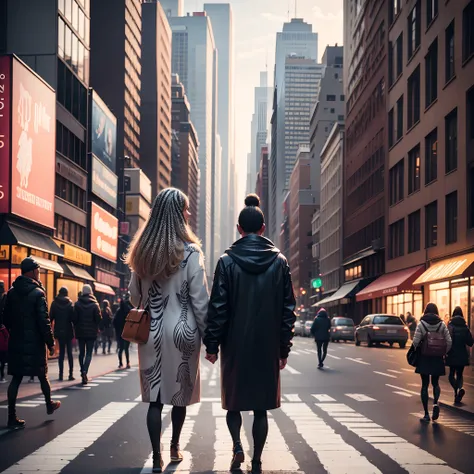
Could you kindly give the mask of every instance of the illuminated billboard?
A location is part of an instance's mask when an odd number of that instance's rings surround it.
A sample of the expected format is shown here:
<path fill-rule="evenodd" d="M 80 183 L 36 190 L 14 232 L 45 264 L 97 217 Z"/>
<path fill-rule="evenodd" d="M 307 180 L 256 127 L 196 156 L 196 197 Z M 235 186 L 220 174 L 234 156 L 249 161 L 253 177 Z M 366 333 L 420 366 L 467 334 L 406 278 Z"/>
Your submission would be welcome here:
<path fill-rule="evenodd" d="M 118 229 L 118 219 L 94 203 L 92 203 L 91 212 L 91 253 L 113 262 L 117 262 Z"/>

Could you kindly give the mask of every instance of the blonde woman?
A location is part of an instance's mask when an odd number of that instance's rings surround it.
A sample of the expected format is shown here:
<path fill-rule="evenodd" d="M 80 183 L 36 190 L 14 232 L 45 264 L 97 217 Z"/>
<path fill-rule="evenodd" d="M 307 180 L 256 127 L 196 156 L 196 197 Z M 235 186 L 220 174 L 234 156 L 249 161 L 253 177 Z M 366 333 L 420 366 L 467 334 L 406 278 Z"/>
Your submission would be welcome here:
<path fill-rule="evenodd" d="M 208 291 L 203 256 L 198 239 L 187 224 L 190 216 L 188 197 L 179 190 L 171 188 L 164 190 L 155 198 L 148 221 L 135 237 L 125 258 L 132 271 L 130 290 L 132 304 L 138 305 L 141 299 L 143 305 L 149 309 L 151 317 L 151 329 L 148 343 L 138 347 L 142 401 L 150 403 L 147 418 L 147 425 L 153 449 L 153 473 L 161 473 L 164 465 L 161 452 L 161 417 L 163 404 L 172 405 L 172 437 L 170 449 L 171 462 L 180 462 L 183 458 L 179 446 L 180 435 L 186 415 L 186 406 L 200 402 L 200 353 L 201 341 L 205 331 L 208 305 Z"/>

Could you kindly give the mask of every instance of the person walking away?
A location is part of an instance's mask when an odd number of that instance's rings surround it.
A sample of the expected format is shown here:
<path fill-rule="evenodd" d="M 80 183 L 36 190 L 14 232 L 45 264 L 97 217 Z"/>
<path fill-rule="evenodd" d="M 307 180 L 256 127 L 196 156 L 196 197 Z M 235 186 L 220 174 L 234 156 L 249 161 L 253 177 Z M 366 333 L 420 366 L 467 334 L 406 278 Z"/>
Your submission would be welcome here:
<path fill-rule="evenodd" d="M 215 364 L 221 351 L 221 390 L 222 406 L 227 412 L 227 423 L 233 442 L 233 453 L 230 470 L 238 470 L 244 461 L 244 454 L 240 435 L 242 423 L 241 411 L 254 411 L 253 433 L 254 451 L 252 462 L 252 474 L 262 473 L 261 457 L 268 433 L 267 411 L 279 408 L 281 404 L 280 381 L 280 370 L 285 368 L 292 343 L 296 318 L 295 311 L 295 302 L 289 266 L 286 259 L 270 240 L 264 237 L 265 223 L 263 213 L 259 207 L 259 197 L 250 194 L 245 200 L 246 207 L 240 212 L 237 229 L 242 237 L 231 246 L 219 260 L 216 267 L 208 314 L 208 325 L 204 341 L 207 352 L 206 359 Z"/>
<path fill-rule="evenodd" d="M 463 376 L 464 368 L 470 365 L 470 352 L 468 348 L 473 346 L 474 342 L 472 334 L 467 325 L 461 307 L 456 307 L 453 312 L 452 317 L 449 323 L 448 328 L 452 341 L 452 345 L 451 349 L 448 353 L 446 360 L 446 365 L 450 368 L 449 377 L 449 381 L 454 391 L 455 396 L 454 401 L 457 404 L 461 403 L 466 391 L 463 387 Z"/>
<path fill-rule="evenodd" d="M 79 359 L 82 382 L 84 385 L 88 383 L 88 372 L 90 365 L 95 342 L 101 320 L 101 314 L 100 307 L 92 291 L 91 285 L 83 285 L 82 295 L 74 305 L 74 323 L 75 333 L 79 343 Z"/>
<path fill-rule="evenodd" d="M 72 340 L 74 336 L 73 324 L 74 314 L 74 307 L 72 301 L 68 296 L 68 289 L 65 287 L 61 287 L 57 296 L 51 306 L 50 312 L 51 322 L 54 326 L 54 336 L 58 341 L 60 350 L 58 362 L 59 368 L 59 381 L 64 381 L 64 361 L 66 352 L 67 352 L 69 371 L 68 381 L 74 381 L 73 372 L 73 365 Z"/>
<path fill-rule="evenodd" d="M 318 359 L 319 361 L 318 368 L 321 369 L 324 367 L 324 360 L 326 359 L 329 341 L 330 341 L 330 334 L 331 322 L 325 309 L 320 309 L 317 315 L 314 320 L 313 324 L 311 328 L 311 333 L 315 340 L 317 347 Z"/>
<path fill-rule="evenodd" d="M 417 321 L 415 317 L 410 313 L 412 312 L 407 312 L 406 317 L 406 323 L 410 332 L 410 336 L 411 340 L 413 340 L 417 325 Z"/>
<path fill-rule="evenodd" d="M 111 352 L 112 340 L 114 328 L 113 327 L 113 315 L 111 310 L 109 300 L 104 300 L 102 304 L 102 354 L 110 354 Z"/>
<path fill-rule="evenodd" d="M 123 369 L 123 354 L 125 351 L 126 363 L 126 368 L 129 369 L 130 367 L 130 356 L 129 354 L 130 342 L 122 338 L 122 334 L 124 329 L 126 318 L 128 314 L 133 307 L 130 301 L 130 296 L 128 293 L 125 298 L 121 301 L 120 306 L 115 315 L 113 320 L 113 324 L 115 329 L 119 350 L 118 348 L 119 369 Z"/>
<path fill-rule="evenodd" d="M 161 450 L 162 409 L 164 404 L 171 405 L 172 434 L 170 448 L 171 462 L 179 462 L 183 460 L 179 444 L 181 432 L 185 419 L 187 406 L 200 402 L 200 351 L 206 325 L 208 301 L 207 279 L 205 273 L 204 260 L 199 241 L 189 226 L 189 200 L 185 194 L 175 188 L 167 188 L 159 193 L 155 199 L 148 220 L 135 237 L 125 258 L 132 271 L 130 286 L 131 302 L 136 306 L 142 304 L 150 313 L 151 325 L 148 343 L 138 345 L 142 401 L 149 403 L 147 425 L 153 451 L 153 472 L 161 473 L 163 469 Z"/>
<path fill-rule="evenodd" d="M 8 330 L 6 328 L 3 323 L 3 309 L 5 305 L 6 300 L 6 296 L 4 282 L 3 280 L 0 280 L 0 383 L 6 383 L 5 374 L 5 368 L 7 361 L 8 344 L 9 336 Z"/>
<path fill-rule="evenodd" d="M 438 307 L 433 303 L 429 303 L 426 308 L 414 335 L 413 344 L 416 350 L 421 350 L 418 360 L 415 372 L 420 374 L 422 382 L 421 395 L 421 399 L 424 410 L 424 417 L 420 420 L 429 424 L 430 420 L 428 409 L 428 403 L 429 397 L 428 393 L 430 378 L 433 389 L 433 396 L 434 400 L 432 420 L 435 421 L 439 418 L 440 409 L 438 403 L 441 392 L 439 384 L 439 377 L 445 375 L 445 367 L 444 358 L 451 348 L 452 342 L 450 334 L 444 322 L 439 316 Z"/>
<path fill-rule="evenodd" d="M 12 287 L 8 292 L 3 312 L 4 323 L 10 335 L 8 351 L 8 372 L 12 377 L 8 390 L 8 428 L 21 428 L 25 427 L 25 421 L 18 418 L 16 411 L 16 402 L 20 385 L 24 376 L 35 376 L 39 379 L 46 404 L 47 415 L 51 415 L 60 407 L 61 403 L 51 399 L 51 389 L 48 377 L 48 368 L 46 347 L 48 347 L 50 356 L 54 355 L 54 340 L 48 310 L 45 291 L 40 281 L 40 265 L 31 257 L 27 257 L 21 263 L 21 274 L 14 282 Z"/>

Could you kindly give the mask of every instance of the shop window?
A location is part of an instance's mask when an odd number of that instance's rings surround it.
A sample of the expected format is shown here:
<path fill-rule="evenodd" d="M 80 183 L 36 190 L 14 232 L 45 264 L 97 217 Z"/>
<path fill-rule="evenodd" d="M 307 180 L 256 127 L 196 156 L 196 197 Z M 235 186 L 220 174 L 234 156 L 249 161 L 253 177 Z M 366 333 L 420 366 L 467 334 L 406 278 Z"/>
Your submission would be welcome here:
<path fill-rule="evenodd" d="M 463 12 L 463 61 L 466 61 L 471 58 L 474 54 L 474 0 L 471 0 Z"/>
<path fill-rule="evenodd" d="M 438 41 L 439 40 L 435 39 L 429 48 L 428 53 L 425 58 L 425 108 L 429 107 L 437 98 L 438 90 L 437 84 L 438 82 L 437 78 L 438 74 Z"/>
<path fill-rule="evenodd" d="M 444 282 L 442 283 L 434 284 L 429 286 L 429 290 L 430 302 L 434 303 L 438 306 L 439 314 L 440 318 L 446 320 L 450 315 L 450 306 L 449 302 L 450 296 L 449 282 Z"/>
<path fill-rule="evenodd" d="M 404 255 L 404 249 L 405 221 L 406 220 L 402 219 L 390 225 L 389 232 L 390 245 L 389 250 L 389 258 L 392 259 L 400 257 Z"/>
<path fill-rule="evenodd" d="M 445 209 L 446 216 L 445 217 L 445 226 L 446 244 L 449 244 L 457 242 L 458 213 L 458 196 L 456 191 L 446 196 Z"/>
<path fill-rule="evenodd" d="M 468 320 L 469 310 L 469 281 L 467 278 L 464 286 L 457 286 L 462 284 L 460 283 L 456 283 L 456 286 L 452 286 L 451 291 L 451 305 L 450 316 L 457 305 L 463 310 L 464 317 Z"/>
<path fill-rule="evenodd" d="M 420 190 L 421 163 L 420 154 L 420 145 L 417 145 L 416 147 L 409 151 L 408 156 L 408 195 Z"/>
<path fill-rule="evenodd" d="M 418 0 L 416 4 L 410 13 L 407 20 L 408 42 L 408 58 L 411 58 L 417 50 L 420 45 L 421 37 L 421 9 L 420 0 Z"/>
<path fill-rule="evenodd" d="M 434 129 L 425 139 L 425 185 L 429 184 L 437 179 L 437 146 L 438 142 L 437 135 L 437 129 Z"/>
<path fill-rule="evenodd" d="M 455 73 L 455 24 L 454 19 L 445 31 L 445 81 L 448 82 L 454 77 Z"/>
<path fill-rule="evenodd" d="M 404 159 L 401 159 L 395 166 L 391 168 L 389 173 L 390 185 L 390 205 L 393 205 L 404 199 Z"/>
<path fill-rule="evenodd" d="M 438 221 L 437 217 L 438 207 L 436 200 L 425 207 L 425 247 L 429 248 L 437 246 L 438 242 Z"/>
<path fill-rule="evenodd" d="M 445 153 L 445 172 L 448 173 L 456 169 L 457 167 L 457 156 L 458 152 L 457 137 L 457 107 L 450 114 L 445 117 L 445 144 L 446 148 Z"/>
<path fill-rule="evenodd" d="M 407 128 L 409 129 L 413 127 L 420 119 L 420 67 L 419 65 L 412 74 L 408 80 L 407 119 Z"/>
<path fill-rule="evenodd" d="M 408 217 L 408 253 L 412 253 L 416 252 L 420 250 L 421 223 L 421 213 L 419 209 L 417 212 L 411 213 Z"/>
<path fill-rule="evenodd" d="M 438 13 L 438 0 L 426 0 L 427 6 L 427 11 L 426 9 L 427 17 L 427 26 L 429 26 L 434 20 L 437 17 Z"/>

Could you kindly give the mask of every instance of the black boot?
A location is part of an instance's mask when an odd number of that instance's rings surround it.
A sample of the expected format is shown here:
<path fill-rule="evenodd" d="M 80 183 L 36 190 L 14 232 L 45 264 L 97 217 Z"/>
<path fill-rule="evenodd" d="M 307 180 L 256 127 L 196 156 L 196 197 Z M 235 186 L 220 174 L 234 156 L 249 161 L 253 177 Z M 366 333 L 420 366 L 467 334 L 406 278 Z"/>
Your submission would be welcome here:
<path fill-rule="evenodd" d="M 261 474 L 263 473 L 262 468 L 262 462 L 260 461 L 252 460 L 252 468 L 250 472 L 250 474 Z"/>
<path fill-rule="evenodd" d="M 233 450 L 233 456 L 230 468 L 230 471 L 236 471 L 240 470 L 241 465 L 244 461 L 245 460 L 245 456 L 243 451 L 242 444 L 239 442 L 234 445 Z"/>
<path fill-rule="evenodd" d="M 24 428 L 26 424 L 24 420 L 20 419 L 14 414 L 8 416 L 8 423 L 7 427 L 10 429 L 20 429 Z"/>
<path fill-rule="evenodd" d="M 152 472 L 155 473 L 162 473 L 163 471 L 164 463 L 162 458 L 161 453 L 153 453 L 153 465 Z"/>

